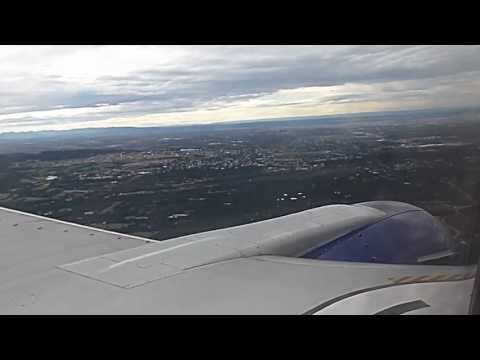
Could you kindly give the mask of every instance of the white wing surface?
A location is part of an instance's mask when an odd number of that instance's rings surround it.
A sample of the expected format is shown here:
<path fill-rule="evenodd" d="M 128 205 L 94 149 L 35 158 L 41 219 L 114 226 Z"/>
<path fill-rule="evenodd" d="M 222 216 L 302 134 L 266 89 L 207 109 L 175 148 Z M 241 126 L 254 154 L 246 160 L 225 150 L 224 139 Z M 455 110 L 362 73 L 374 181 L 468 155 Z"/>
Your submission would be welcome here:
<path fill-rule="evenodd" d="M 443 303 L 437 306 L 431 300 L 418 306 L 418 291 L 409 289 L 401 299 L 407 311 L 446 313 L 464 313 L 468 311 L 469 298 L 460 299 L 459 286 L 468 293 L 473 285 L 474 267 L 383 265 L 311 260 L 286 256 L 287 252 L 301 252 L 312 246 L 312 241 L 329 241 L 343 232 L 376 218 L 376 211 L 339 205 L 326 211 L 317 209 L 264 222 L 208 232 L 160 242 L 81 226 L 0 208 L 0 314 L 292 314 L 343 313 L 374 313 L 384 310 L 393 301 L 394 311 L 403 308 L 385 295 L 386 291 L 425 282 L 432 283 L 442 281 L 443 290 L 428 289 L 428 299 L 435 299 L 436 290 L 440 292 Z M 368 292 L 376 293 L 383 289 L 383 299 L 376 305 L 364 298 Z M 291 236 L 302 239 L 300 249 L 288 247 Z M 446 286 L 456 286 L 457 297 L 444 296 Z M 319 223 L 315 219 L 323 218 L 318 232 Z M 290 224 L 286 227 L 279 226 L 286 221 Z"/>

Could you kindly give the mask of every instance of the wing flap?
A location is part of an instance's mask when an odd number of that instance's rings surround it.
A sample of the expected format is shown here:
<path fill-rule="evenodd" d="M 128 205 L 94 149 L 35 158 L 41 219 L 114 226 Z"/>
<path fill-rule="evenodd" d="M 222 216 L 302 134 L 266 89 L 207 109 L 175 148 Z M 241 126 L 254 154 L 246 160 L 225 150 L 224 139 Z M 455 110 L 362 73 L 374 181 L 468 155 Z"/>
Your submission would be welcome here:
<path fill-rule="evenodd" d="M 162 244 L 146 245 L 141 247 L 104 255 L 60 266 L 64 270 L 121 287 L 128 288 L 139 286 L 146 283 L 164 278 L 188 269 L 241 256 L 239 252 L 233 249 L 224 247 L 206 238 L 198 241 L 179 244 L 169 242 L 170 246 L 166 247 Z"/>
<path fill-rule="evenodd" d="M 89 278 L 100 281 L 123 288 L 130 288 L 162 278 L 173 275 L 181 271 L 181 269 L 172 267 L 168 265 L 160 263 L 150 266 L 144 266 L 134 263 L 129 263 L 119 267 L 111 268 L 116 263 L 106 258 L 102 257 L 98 257 L 87 261 L 83 261 L 58 267 L 58 268 Z"/>

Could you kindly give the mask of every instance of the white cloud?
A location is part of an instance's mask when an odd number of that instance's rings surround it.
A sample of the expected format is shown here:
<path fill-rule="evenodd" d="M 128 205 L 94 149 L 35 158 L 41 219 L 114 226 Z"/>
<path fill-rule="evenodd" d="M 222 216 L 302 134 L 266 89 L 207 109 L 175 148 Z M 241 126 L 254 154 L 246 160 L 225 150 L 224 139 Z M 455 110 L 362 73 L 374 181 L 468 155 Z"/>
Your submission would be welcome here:
<path fill-rule="evenodd" d="M 316 115 L 349 112 L 477 105 L 480 93 L 480 46 L 0 46 L 0 132 L 102 126 L 134 126 L 221 121 L 300 115 Z"/>

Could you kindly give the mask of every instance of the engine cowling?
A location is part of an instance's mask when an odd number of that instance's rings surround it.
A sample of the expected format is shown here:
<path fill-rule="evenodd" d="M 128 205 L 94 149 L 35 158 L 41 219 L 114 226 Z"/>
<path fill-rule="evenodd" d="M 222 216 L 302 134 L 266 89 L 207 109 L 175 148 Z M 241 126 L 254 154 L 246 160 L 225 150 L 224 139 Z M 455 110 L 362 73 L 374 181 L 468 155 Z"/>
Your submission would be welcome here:
<path fill-rule="evenodd" d="M 451 265 L 458 264 L 459 255 L 447 229 L 434 217 L 425 210 L 406 203 L 389 201 L 373 201 L 355 204 L 355 206 L 368 207 L 382 211 L 386 214 L 382 219 L 363 226 L 326 244 L 322 245 L 307 252 L 300 257 L 327 260 L 385 263 L 390 264 L 420 264 L 425 263 L 447 264 Z"/>

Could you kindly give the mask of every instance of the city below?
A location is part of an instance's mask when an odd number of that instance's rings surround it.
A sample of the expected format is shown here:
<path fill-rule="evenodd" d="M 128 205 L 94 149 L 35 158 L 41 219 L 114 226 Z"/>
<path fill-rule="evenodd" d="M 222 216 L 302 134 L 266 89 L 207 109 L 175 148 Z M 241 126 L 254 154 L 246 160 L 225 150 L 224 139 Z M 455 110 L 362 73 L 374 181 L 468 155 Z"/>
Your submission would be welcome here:
<path fill-rule="evenodd" d="M 189 234 L 267 219 L 329 204 L 352 203 L 375 200 L 397 200 L 420 206 L 439 218 L 450 229 L 455 240 L 471 246 L 478 246 L 478 228 L 475 222 L 480 192 L 480 120 L 478 112 L 453 110 L 441 112 L 408 112 L 371 114 L 326 118 L 313 118 L 176 127 L 97 129 L 38 133 L 0 134 L 0 206 L 109 230 L 161 240 Z"/>

